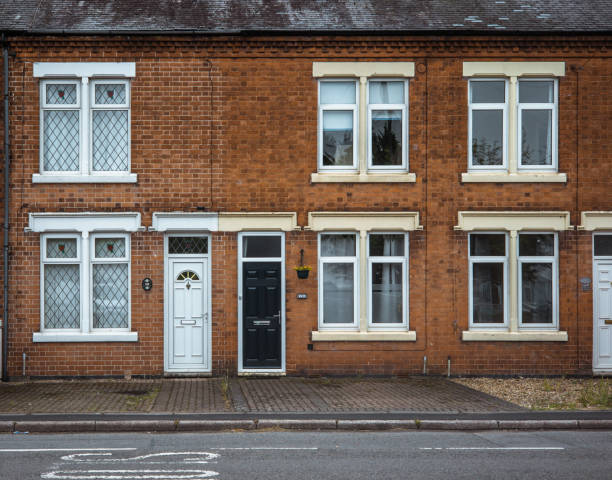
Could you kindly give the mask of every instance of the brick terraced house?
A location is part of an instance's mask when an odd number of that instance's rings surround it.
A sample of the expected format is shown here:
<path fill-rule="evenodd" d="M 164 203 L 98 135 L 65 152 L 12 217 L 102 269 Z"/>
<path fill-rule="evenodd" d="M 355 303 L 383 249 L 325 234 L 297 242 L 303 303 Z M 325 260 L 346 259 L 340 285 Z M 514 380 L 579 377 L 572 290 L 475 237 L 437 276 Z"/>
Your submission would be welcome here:
<path fill-rule="evenodd" d="M 398 375 L 422 373 L 483 374 L 595 374 L 612 372 L 612 0 L 553 0 L 457 1 L 393 0 L 341 1 L 136 0 L 13 0 L 0 3 L 5 114 L 1 129 L 6 219 L 3 336 L 3 379 L 21 376 L 229 375 Z"/>

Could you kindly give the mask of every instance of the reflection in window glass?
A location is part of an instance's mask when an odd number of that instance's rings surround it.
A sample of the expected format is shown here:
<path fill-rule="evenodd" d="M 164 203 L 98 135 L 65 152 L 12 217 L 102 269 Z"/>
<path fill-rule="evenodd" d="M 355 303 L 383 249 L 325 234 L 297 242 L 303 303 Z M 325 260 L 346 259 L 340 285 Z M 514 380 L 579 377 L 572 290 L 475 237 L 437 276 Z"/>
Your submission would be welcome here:
<path fill-rule="evenodd" d="M 328 166 L 353 166 L 353 119 L 354 111 L 323 111 L 323 165 Z"/>
<path fill-rule="evenodd" d="M 401 234 L 372 234 L 369 236 L 370 256 L 404 256 L 404 240 L 405 236 Z"/>
<path fill-rule="evenodd" d="M 478 166 L 490 166 L 503 165 L 503 110 L 472 110 L 472 164 Z"/>
<path fill-rule="evenodd" d="M 504 324 L 504 267 L 503 263 L 474 263 L 472 274 L 472 290 L 473 300 L 472 308 L 473 312 L 471 321 L 475 324 L 483 323 Z"/>
<path fill-rule="evenodd" d="M 521 279 L 522 291 L 522 324 L 553 324 L 553 277 L 552 279 L 553 265 L 550 263 L 522 263 Z"/>
<path fill-rule="evenodd" d="M 402 165 L 402 110 L 374 110 L 371 114 L 371 132 L 372 164 L 377 166 L 390 165 Z"/>
<path fill-rule="evenodd" d="M 352 80 L 347 82 L 320 82 L 320 104 L 356 104 L 356 83 Z"/>
<path fill-rule="evenodd" d="M 521 125 L 521 161 L 523 165 L 552 165 L 552 110 L 522 110 Z"/>
<path fill-rule="evenodd" d="M 242 237 L 243 249 L 243 257 L 248 258 L 276 258 L 282 256 L 281 247 L 281 236 L 273 235 L 246 235 Z"/>

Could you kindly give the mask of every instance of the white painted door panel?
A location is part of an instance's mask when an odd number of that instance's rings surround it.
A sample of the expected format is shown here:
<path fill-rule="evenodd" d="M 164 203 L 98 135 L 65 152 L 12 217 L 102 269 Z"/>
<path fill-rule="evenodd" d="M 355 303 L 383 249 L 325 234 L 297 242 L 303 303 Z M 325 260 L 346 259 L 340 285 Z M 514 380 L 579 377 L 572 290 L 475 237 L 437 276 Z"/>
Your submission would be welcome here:
<path fill-rule="evenodd" d="M 170 370 L 203 371 L 208 370 L 208 324 L 207 299 L 208 259 L 170 259 L 168 271 L 170 276 L 169 281 L 169 348 L 168 366 Z"/>
<path fill-rule="evenodd" d="M 594 344 L 595 348 L 594 369 L 612 369 L 612 263 L 600 262 L 596 264 L 595 272 L 596 276 L 595 281 L 595 313 Z"/>

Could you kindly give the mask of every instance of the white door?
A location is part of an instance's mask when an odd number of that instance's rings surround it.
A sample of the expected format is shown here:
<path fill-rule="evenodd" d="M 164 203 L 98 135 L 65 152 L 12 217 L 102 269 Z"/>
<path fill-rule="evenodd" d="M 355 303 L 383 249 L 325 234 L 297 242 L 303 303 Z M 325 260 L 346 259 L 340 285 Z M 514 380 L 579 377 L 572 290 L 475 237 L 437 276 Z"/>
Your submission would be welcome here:
<path fill-rule="evenodd" d="M 594 309 L 595 313 L 594 338 L 594 369 L 602 369 L 612 371 L 612 262 L 601 262 L 596 263 L 595 270 Z"/>
<path fill-rule="evenodd" d="M 169 324 L 168 335 L 168 369 L 178 371 L 209 371 L 208 359 L 209 331 L 209 320 L 207 295 L 208 259 L 169 259 L 169 303 L 168 316 Z"/>

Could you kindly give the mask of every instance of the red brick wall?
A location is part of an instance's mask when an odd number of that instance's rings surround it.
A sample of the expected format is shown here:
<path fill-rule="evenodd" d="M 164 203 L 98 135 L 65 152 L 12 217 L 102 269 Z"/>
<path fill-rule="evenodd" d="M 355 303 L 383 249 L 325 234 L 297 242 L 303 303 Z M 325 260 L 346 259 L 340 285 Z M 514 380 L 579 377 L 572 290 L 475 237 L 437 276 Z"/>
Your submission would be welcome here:
<path fill-rule="evenodd" d="M 153 211 L 297 211 L 299 225 L 306 225 L 308 211 L 419 211 L 424 230 L 410 234 L 410 326 L 417 334 L 417 342 L 317 342 L 309 352 L 310 332 L 317 327 L 317 237 L 313 232 L 295 232 L 286 234 L 286 303 L 287 373 L 292 374 L 404 374 L 421 372 L 426 354 L 430 372 L 443 373 L 450 354 L 454 373 L 514 374 L 589 373 L 591 368 L 592 320 L 592 293 L 579 291 L 578 277 L 592 277 L 591 234 L 565 231 L 559 235 L 560 297 L 560 328 L 570 334 L 568 343 L 462 342 L 461 331 L 468 328 L 467 234 L 453 231 L 458 210 L 570 210 L 573 224 L 578 225 L 581 210 L 611 210 L 612 133 L 603 126 L 612 124 L 612 63 L 609 59 L 610 39 L 556 38 L 336 38 L 93 38 L 19 37 L 11 44 L 17 55 L 11 71 L 13 162 L 11 181 L 11 320 L 10 375 L 21 374 L 21 352 L 28 353 L 28 375 L 163 374 L 163 235 L 147 232 L 132 234 L 132 329 L 139 332 L 139 342 L 132 344 L 32 344 L 32 333 L 40 327 L 39 234 L 24 233 L 28 212 L 138 211 L 147 227 Z M 410 81 L 410 170 L 418 176 L 415 184 L 310 184 L 310 174 L 317 169 L 317 83 L 312 77 L 312 62 L 330 60 L 415 61 L 417 74 Z M 138 184 L 32 184 L 32 174 L 39 170 L 39 126 L 38 81 L 32 77 L 32 63 L 39 61 L 136 61 L 136 77 L 132 83 L 131 171 L 138 174 Z M 559 81 L 559 171 L 568 174 L 568 184 L 461 184 L 461 173 L 467 170 L 467 85 L 462 76 L 462 61 L 565 61 L 567 74 Z M 237 366 L 237 234 L 220 232 L 212 234 L 212 365 L 214 374 L 235 373 Z M 314 267 L 308 280 L 298 280 L 292 270 L 303 247 L 306 262 Z M 153 279 L 154 289 L 145 293 L 139 284 L 146 275 Z M 308 300 L 296 300 L 296 293 L 308 293 Z"/>

